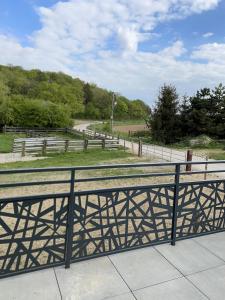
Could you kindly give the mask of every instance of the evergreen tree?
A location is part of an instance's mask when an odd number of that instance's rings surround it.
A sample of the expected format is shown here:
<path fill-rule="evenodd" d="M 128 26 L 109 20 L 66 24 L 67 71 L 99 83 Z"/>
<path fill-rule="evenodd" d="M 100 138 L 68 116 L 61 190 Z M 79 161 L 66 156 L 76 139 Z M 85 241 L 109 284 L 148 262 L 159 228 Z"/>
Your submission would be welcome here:
<path fill-rule="evenodd" d="M 211 96 L 212 100 L 211 111 L 212 117 L 211 115 L 212 120 L 212 124 L 211 131 L 212 129 L 212 134 L 220 138 L 225 138 L 225 87 L 221 84 L 219 84 L 219 86 L 215 88 L 212 92 Z"/>
<path fill-rule="evenodd" d="M 155 109 L 153 111 L 150 123 L 151 125 L 152 136 L 155 141 L 162 142 L 166 144 L 174 142 L 178 140 L 180 134 L 179 125 L 179 114 L 178 95 L 174 86 L 169 85 L 165 85 L 161 87 Z"/>
<path fill-rule="evenodd" d="M 210 93 L 211 93 L 210 89 L 206 88 L 205 88 L 198 91 L 197 92 L 195 96 L 190 98 L 190 107 L 191 111 L 190 116 L 190 131 L 193 136 L 195 136 L 208 133 L 211 125 L 210 118 L 210 111 L 211 97 Z"/>

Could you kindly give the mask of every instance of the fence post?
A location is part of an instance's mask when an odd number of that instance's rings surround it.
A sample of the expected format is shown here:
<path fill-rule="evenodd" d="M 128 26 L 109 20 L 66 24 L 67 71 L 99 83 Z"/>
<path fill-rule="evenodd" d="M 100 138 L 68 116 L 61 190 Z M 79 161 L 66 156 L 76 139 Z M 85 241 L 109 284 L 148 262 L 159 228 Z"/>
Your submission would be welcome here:
<path fill-rule="evenodd" d="M 47 147 L 47 140 L 43 140 L 42 150 L 42 154 L 43 156 L 46 155 Z"/>
<path fill-rule="evenodd" d="M 141 157 L 142 155 L 142 143 L 141 139 L 139 139 L 138 148 L 138 156 Z"/>
<path fill-rule="evenodd" d="M 25 143 L 27 142 L 23 141 L 22 144 L 22 154 L 21 154 L 23 158 L 25 155 L 26 151 L 25 147 L 26 149 L 26 144 Z"/>
<path fill-rule="evenodd" d="M 85 139 L 84 142 L 84 150 L 85 152 L 88 148 L 88 139 Z"/>
<path fill-rule="evenodd" d="M 85 130 L 83 130 L 83 141 L 85 138 Z"/>
<path fill-rule="evenodd" d="M 187 150 L 187 161 L 192 161 L 192 159 L 193 151 L 191 150 Z M 192 165 L 191 164 L 187 164 L 186 167 L 186 172 L 188 172 L 192 170 Z"/>
<path fill-rule="evenodd" d="M 171 245 L 175 246 L 176 240 L 176 236 L 177 218 L 177 213 L 178 201 L 179 191 L 180 173 L 180 164 L 176 164 L 175 177 L 174 194 L 173 205 L 172 222 L 172 226 L 171 241 Z"/>
<path fill-rule="evenodd" d="M 3 128 L 3 133 L 5 134 L 7 131 L 6 125 L 4 125 Z"/>
<path fill-rule="evenodd" d="M 105 139 L 102 139 L 102 149 L 105 149 L 105 143 L 106 145 Z"/>
<path fill-rule="evenodd" d="M 206 163 L 205 166 L 205 171 L 209 170 L 208 169 L 208 163 Z M 204 180 L 208 179 L 207 178 L 207 173 L 204 173 Z M 208 161 L 208 156 L 206 156 L 206 161 Z"/>
<path fill-rule="evenodd" d="M 126 141 L 124 137 L 124 153 L 126 149 Z"/>
<path fill-rule="evenodd" d="M 69 146 L 69 140 L 65 140 L 65 152 L 68 152 Z"/>
<path fill-rule="evenodd" d="M 70 263 L 72 255 L 72 251 L 73 231 L 73 227 L 74 219 L 73 220 L 74 213 L 74 207 L 75 195 L 74 191 L 75 181 L 75 170 L 74 168 L 71 172 L 70 187 L 70 196 L 68 197 L 67 216 L 67 221 L 66 238 L 65 257 L 65 268 L 70 268 Z"/>

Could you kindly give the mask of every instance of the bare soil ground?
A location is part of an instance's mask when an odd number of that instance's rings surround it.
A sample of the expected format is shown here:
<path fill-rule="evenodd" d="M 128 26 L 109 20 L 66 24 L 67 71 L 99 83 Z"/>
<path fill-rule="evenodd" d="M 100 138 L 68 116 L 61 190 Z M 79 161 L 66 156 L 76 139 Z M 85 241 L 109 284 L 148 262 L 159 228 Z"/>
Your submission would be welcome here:
<path fill-rule="evenodd" d="M 118 187 L 135 186 L 139 186 L 174 182 L 174 176 L 156 177 L 147 178 L 121 179 L 83 183 L 75 183 L 75 189 L 76 191 Z M 0 189 L 0 198 L 45 194 L 68 193 L 70 189 L 69 184 L 62 184 L 58 185 L 50 185 L 27 187 Z M 76 178 L 81 178 L 107 176 L 111 176 L 127 174 L 136 174 L 164 172 L 173 172 L 174 170 L 170 167 L 152 167 L 150 168 L 136 168 L 132 170 L 123 169 L 115 170 L 81 171 L 76 173 Z M 0 182 L 16 182 L 58 180 L 70 179 L 70 172 L 48 173 L 17 175 L 3 175 Z M 32 249 L 38 252 L 38 263 L 45 264 L 48 258 L 48 253 L 44 249 L 54 243 L 59 244 L 64 243 L 64 239 L 57 239 L 39 240 L 34 241 Z M 134 231 L 134 226 L 138 227 L 140 219 L 128 220 L 128 229 L 124 226 L 119 228 L 119 234 L 123 236 L 127 230 L 131 233 Z M 18 228 L 21 232 L 14 238 L 20 238 L 22 235 L 29 239 L 34 234 L 32 229 L 24 233 L 23 229 L 26 221 L 26 217 L 19 222 Z M 53 211 L 49 211 L 49 218 L 52 222 L 45 233 L 45 236 L 52 236 L 55 230 L 53 216 Z M 181 181 L 193 181 L 204 180 L 203 175 L 186 175 L 181 177 Z M 17 221 L 16 216 L 4 217 L 4 220 L 12 231 Z M 113 163 L 131 163 L 147 161 L 134 157 L 125 160 L 110 161 Z M 43 201 L 42 212 L 53 205 L 53 199 L 47 199 Z M 0 256 L 5 256 L 8 250 L 8 243 L 1 245 Z M 8 203 L 3 212 L 14 213 L 14 208 L 13 203 Z M 34 204 L 31 209 L 27 214 L 33 213 L 33 217 L 38 214 L 39 206 Z M 98 205 L 99 198 L 93 195 L 89 199 L 94 204 Z M 121 210 L 121 206 L 115 206 L 116 211 L 110 210 L 112 217 Z M 65 227 L 60 227 L 56 233 L 63 235 L 65 234 Z M 14 253 L 18 243 L 13 243 L 10 249 L 10 253 Z M 61 203 L 61 199 L 56 200 L 56 210 L 60 210 Z M 139 202 L 143 200 L 144 194 L 135 197 L 135 201 Z M 149 233 L 148 237 L 151 241 L 155 239 L 155 233 Z M 88 253 L 91 254 L 94 250 L 95 246 L 88 246 Z M 106 218 L 102 222 L 106 225 L 114 221 Z M 205 195 L 213 192 L 210 189 L 204 188 Z M 0 227 L 0 237 L 5 234 L 3 227 Z M 171 220 L 166 221 L 166 227 L 171 228 Z M 74 232 L 83 231 L 77 224 Z M 26 259 L 26 255 L 24 255 L 20 262 L 22 266 Z M 155 206 L 154 211 L 155 213 L 163 211 Z M 82 196 L 82 201 L 85 207 L 86 196 Z M 158 230 L 162 229 L 162 222 L 157 225 Z M 86 227 L 93 226 L 87 221 Z M 208 179 L 216 178 L 209 174 Z M 124 193 L 120 193 L 119 197 L 124 197 Z M 4 261 L 0 260 L 0 269 Z M 92 214 L 92 210 L 90 207 L 88 213 Z M 114 234 L 118 230 L 115 225 Z M 121 242 L 124 242 L 124 237 L 121 238 Z M 143 210 L 147 209 L 147 204 L 146 207 L 142 207 Z M 158 233 L 160 237 L 164 233 Z M 96 237 L 99 234 L 96 230 Z M 203 197 L 202 202 L 206 201 Z M 161 196 L 163 202 L 164 197 Z M 93 208 L 93 212 L 97 210 Z M 82 237 L 77 236 L 77 239 Z M 137 211 L 136 217 L 139 212 Z M 181 220 L 178 225 L 183 221 Z"/>
<path fill-rule="evenodd" d="M 146 125 L 144 124 L 142 125 L 120 125 L 114 126 L 115 131 L 126 133 L 130 132 L 128 131 L 134 132 L 148 130 Z"/>

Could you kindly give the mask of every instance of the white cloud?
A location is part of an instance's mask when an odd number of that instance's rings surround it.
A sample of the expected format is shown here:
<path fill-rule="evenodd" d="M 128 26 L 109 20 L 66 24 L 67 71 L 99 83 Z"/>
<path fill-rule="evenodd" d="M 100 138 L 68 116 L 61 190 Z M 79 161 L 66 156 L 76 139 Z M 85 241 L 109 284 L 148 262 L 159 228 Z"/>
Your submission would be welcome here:
<path fill-rule="evenodd" d="M 207 38 L 211 37 L 215 34 L 211 32 L 208 32 L 202 35 L 204 36 L 202 37 Z"/>
<path fill-rule="evenodd" d="M 182 56 L 186 51 L 182 41 L 178 41 L 156 53 L 144 53 L 139 50 L 139 45 L 142 41 L 151 39 L 154 34 L 154 29 L 159 23 L 169 19 L 184 18 L 194 13 L 198 13 L 215 8 L 220 0 L 111 0 L 71 0 L 66 2 L 59 2 L 51 8 L 42 7 L 37 9 L 41 22 L 41 29 L 33 33 L 30 39 L 30 47 L 24 47 L 14 38 L 4 35 L 0 36 L 0 63 L 21 65 L 27 68 L 39 68 L 46 70 L 63 71 L 101 85 L 111 89 L 118 90 L 128 96 L 146 98 L 153 94 L 163 82 L 175 82 L 183 92 L 185 86 L 189 86 L 193 89 L 202 82 L 213 82 L 214 78 L 225 79 L 224 74 L 219 65 L 217 77 L 211 65 L 219 63 L 215 59 L 207 64 L 201 64 L 191 61 L 182 61 Z M 205 45 L 195 50 L 192 57 L 208 59 L 214 50 L 221 55 L 220 44 L 213 48 Z M 204 56 L 199 54 L 203 50 Z"/>
<path fill-rule="evenodd" d="M 219 64 L 225 65 L 225 44 L 213 43 L 207 43 L 209 44 L 204 44 L 197 48 L 192 54 L 192 58 L 195 59 L 201 59 L 206 60 L 210 62 L 216 62 Z M 224 74 L 225 76 L 225 71 Z"/>

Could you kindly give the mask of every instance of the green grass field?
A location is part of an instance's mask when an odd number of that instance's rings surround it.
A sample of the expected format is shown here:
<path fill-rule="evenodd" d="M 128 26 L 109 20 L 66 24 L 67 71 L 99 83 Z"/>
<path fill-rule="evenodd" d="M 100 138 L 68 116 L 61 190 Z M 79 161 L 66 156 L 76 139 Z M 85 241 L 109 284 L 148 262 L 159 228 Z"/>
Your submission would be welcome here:
<path fill-rule="evenodd" d="M 7 153 L 12 152 L 13 140 L 16 138 L 25 137 L 25 135 L 21 134 L 2 134 L 1 132 L 0 137 L 0 153 Z"/>
<path fill-rule="evenodd" d="M 116 160 L 126 159 L 132 156 L 130 153 L 125 152 L 121 150 L 106 150 L 98 149 L 96 150 L 92 150 L 76 152 L 72 152 L 60 154 L 52 154 L 48 157 L 44 159 L 33 161 L 20 162 L 8 163 L 0 164 L 0 169 L 28 168 L 56 167 L 68 166 L 91 165 L 105 163 L 112 161 L 116 164 Z"/>

